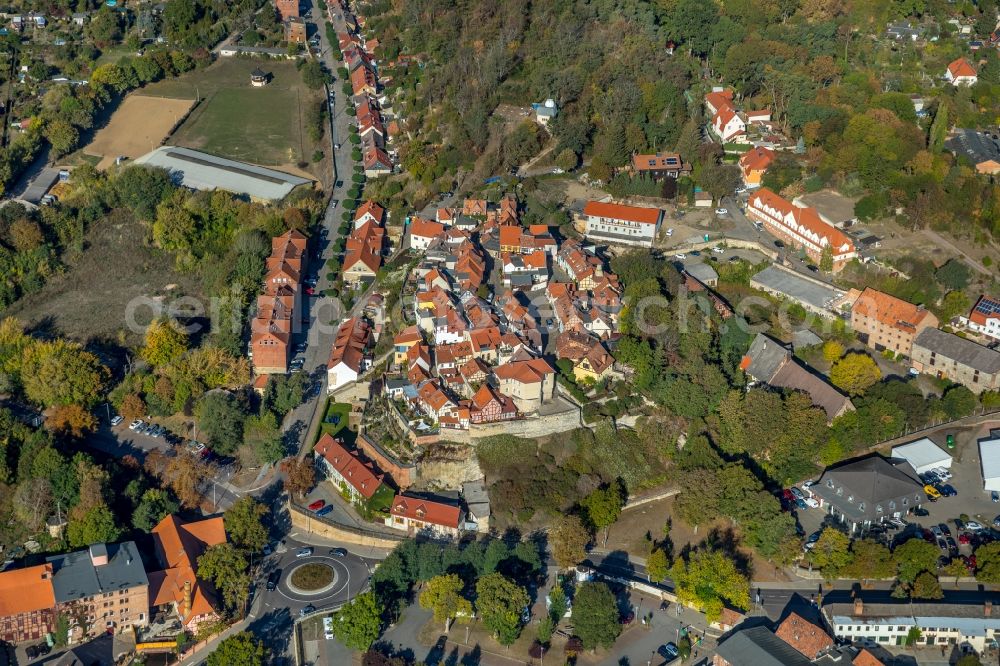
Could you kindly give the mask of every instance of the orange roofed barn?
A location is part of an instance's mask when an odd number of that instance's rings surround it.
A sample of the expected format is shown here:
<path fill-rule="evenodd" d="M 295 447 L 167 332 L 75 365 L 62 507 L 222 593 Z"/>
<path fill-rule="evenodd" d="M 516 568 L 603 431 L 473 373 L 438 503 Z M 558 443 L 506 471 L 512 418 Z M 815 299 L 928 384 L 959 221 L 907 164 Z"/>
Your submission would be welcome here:
<path fill-rule="evenodd" d="M 866 288 L 853 305 L 851 316 L 851 324 L 861 340 L 868 346 L 880 352 L 887 349 L 907 357 L 911 355 L 913 340 L 922 331 L 927 328 L 936 328 L 939 324 L 937 317 L 922 307 L 915 305 L 874 289 Z"/>
<path fill-rule="evenodd" d="M 160 610 L 175 613 L 187 631 L 196 631 L 200 623 L 217 620 L 219 616 L 216 591 L 210 583 L 200 580 L 197 575 L 197 560 L 209 547 L 227 542 L 222 516 L 187 522 L 174 515 L 168 515 L 152 531 L 157 559 L 164 569 L 149 573 L 150 597 L 151 606 Z"/>
<path fill-rule="evenodd" d="M 38 639 L 54 629 L 55 609 L 55 599 L 52 582 L 53 568 L 51 562 L 41 565 L 8 571 L 0 573 L 0 639 L 14 643 Z"/>

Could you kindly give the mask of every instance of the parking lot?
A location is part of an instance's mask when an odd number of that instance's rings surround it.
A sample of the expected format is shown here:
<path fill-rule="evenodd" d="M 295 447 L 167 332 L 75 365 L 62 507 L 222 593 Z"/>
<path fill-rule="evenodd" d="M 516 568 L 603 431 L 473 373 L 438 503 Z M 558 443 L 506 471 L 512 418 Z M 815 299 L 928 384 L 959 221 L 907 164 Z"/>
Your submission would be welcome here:
<path fill-rule="evenodd" d="M 965 430 L 942 429 L 929 437 L 936 445 L 952 455 L 951 478 L 943 482 L 957 491 L 955 496 L 943 496 L 935 501 L 927 501 L 921 505 L 927 511 L 927 516 L 918 516 L 911 513 L 902 518 L 903 527 L 889 525 L 860 533 L 854 536 L 869 536 L 889 546 L 903 542 L 913 537 L 921 537 L 939 546 L 943 559 L 942 564 L 949 558 L 957 556 L 968 557 L 983 540 L 1000 538 L 1000 529 L 994 528 L 994 520 L 1000 516 L 1000 503 L 992 502 L 991 493 L 983 490 L 978 441 L 991 435 L 988 426 Z M 830 525 L 846 531 L 848 527 L 834 520 L 823 509 L 807 508 L 796 508 L 795 513 L 804 535 L 808 537 Z M 977 522 L 983 529 L 958 528 L 965 521 Z M 947 449 L 947 437 L 950 433 L 954 437 L 956 447 L 952 450 Z M 808 488 L 803 488 L 803 495 L 808 496 Z"/>

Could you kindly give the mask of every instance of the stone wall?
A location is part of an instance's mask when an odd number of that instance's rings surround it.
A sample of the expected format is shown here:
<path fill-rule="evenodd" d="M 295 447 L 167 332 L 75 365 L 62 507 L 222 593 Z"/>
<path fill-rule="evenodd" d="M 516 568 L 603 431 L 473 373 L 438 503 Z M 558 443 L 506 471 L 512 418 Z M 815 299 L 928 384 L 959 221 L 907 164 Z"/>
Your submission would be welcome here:
<path fill-rule="evenodd" d="M 356 438 L 355 446 L 364 452 L 366 456 L 376 463 L 379 468 L 391 476 L 401 491 L 415 483 L 419 475 L 418 467 L 412 463 L 408 465 L 398 461 L 363 433 Z"/>
<path fill-rule="evenodd" d="M 339 525 L 328 520 L 314 515 L 298 507 L 292 503 L 288 503 L 288 507 L 291 518 L 292 526 L 323 537 L 339 542 L 371 547 L 392 549 L 406 537 L 404 533 L 395 534 L 364 530 L 344 525 Z"/>

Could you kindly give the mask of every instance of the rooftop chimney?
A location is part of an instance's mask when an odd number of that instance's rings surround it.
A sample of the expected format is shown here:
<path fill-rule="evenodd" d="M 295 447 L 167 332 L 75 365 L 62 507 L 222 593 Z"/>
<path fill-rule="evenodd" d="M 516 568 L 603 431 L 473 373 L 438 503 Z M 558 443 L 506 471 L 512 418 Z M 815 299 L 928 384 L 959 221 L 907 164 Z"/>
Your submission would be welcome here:
<path fill-rule="evenodd" d="M 853 616 L 859 616 L 863 615 L 863 600 L 860 598 L 855 598 L 854 601 Z"/>
<path fill-rule="evenodd" d="M 108 551 L 105 544 L 101 543 L 101 544 L 90 545 L 89 552 L 93 567 L 108 565 Z"/>
<path fill-rule="evenodd" d="M 185 617 L 188 615 L 192 607 L 192 585 L 190 581 L 185 581 L 182 604 L 182 611 L 181 615 Z"/>

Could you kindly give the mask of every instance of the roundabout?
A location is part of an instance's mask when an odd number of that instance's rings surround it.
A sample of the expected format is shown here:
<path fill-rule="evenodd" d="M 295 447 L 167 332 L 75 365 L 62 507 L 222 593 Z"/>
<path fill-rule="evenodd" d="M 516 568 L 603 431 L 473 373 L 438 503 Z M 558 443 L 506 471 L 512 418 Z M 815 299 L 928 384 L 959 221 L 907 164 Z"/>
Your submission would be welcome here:
<path fill-rule="evenodd" d="M 358 581 L 358 574 L 354 577 L 356 584 L 352 585 L 352 562 L 337 557 L 325 555 L 315 555 L 283 562 L 286 566 L 277 587 L 277 593 L 297 608 L 308 604 L 317 607 L 322 607 L 347 601 L 351 593 L 358 593 L 355 587 L 359 587 L 363 580 Z"/>
<path fill-rule="evenodd" d="M 335 568 L 326 562 L 307 562 L 294 567 L 289 573 L 287 584 L 289 590 L 300 595 L 319 595 L 332 589 L 337 585 L 338 577 Z"/>

